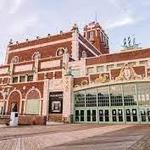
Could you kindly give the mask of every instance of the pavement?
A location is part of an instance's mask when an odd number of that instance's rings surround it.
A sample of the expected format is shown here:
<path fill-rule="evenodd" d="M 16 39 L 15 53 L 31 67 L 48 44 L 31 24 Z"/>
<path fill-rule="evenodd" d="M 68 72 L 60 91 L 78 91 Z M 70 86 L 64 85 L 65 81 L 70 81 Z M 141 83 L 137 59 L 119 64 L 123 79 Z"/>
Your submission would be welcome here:
<path fill-rule="evenodd" d="M 129 125 L 96 125 L 92 124 L 88 125 L 78 124 L 52 124 L 47 126 L 21 126 L 16 128 L 4 127 L 0 127 L 0 150 L 86 150 L 118 150 L 128 150 L 126 149 L 133 150 L 150 150 L 150 126 L 146 125 L 141 126 Z"/>

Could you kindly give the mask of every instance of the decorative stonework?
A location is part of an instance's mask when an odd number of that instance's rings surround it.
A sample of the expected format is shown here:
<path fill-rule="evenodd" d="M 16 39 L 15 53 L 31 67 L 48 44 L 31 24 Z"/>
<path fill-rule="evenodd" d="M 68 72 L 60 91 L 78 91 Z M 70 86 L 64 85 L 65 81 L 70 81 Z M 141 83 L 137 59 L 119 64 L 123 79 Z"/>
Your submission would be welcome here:
<path fill-rule="evenodd" d="M 15 72 L 21 72 L 28 71 L 32 71 L 33 67 L 33 65 L 31 64 L 27 64 L 23 65 L 15 66 L 14 71 Z"/>
<path fill-rule="evenodd" d="M 49 85 L 50 90 L 56 90 L 59 91 L 57 90 L 61 91 L 63 87 L 63 83 L 62 79 L 53 79 L 52 81 L 51 79 L 49 83 L 50 87 Z"/>
<path fill-rule="evenodd" d="M 60 60 L 56 60 L 52 61 L 46 61 L 41 63 L 41 69 L 52 68 L 61 66 L 60 65 Z"/>
<path fill-rule="evenodd" d="M 81 82 L 81 86 L 83 86 L 88 85 L 88 81 L 86 80 L 82 80 Z"/>
<path fill-rule="evenodd" d="M 7 74 L 9 70 L 9 68 L 7 67 L 3 68 L 0 68 L 0 74 Z"/>
<path fill-rule="evenodd" d="M 108 74 L 99 74 L 99 77 L 95 79 L 95 83 L 102 83 L 109 82 L 109 78 Z"/>
<path fill-rule="evenodd" d="M 56 52 L 56 56 L 62 56 L 66 51 L 67 53 L 67 47 L 66 49 L 63 47 L 59 47 L 61 48 L 58 48 Z"/>
<path fill-rule="evenodd" d="M 36 60 L 41 58 L 41 56 L 40 52 L 35 52 L 32 56 L 32 60 Z"/>
<path fill-rule="evenodd" d="M 69 88 L 69 81 L 66 77 L 65 84 L 65 90 L 67 91 Z"/>
<path fill-rule="evenodd" d="M 118 81 L 123 80 L 129 80 L 142 79 L 142 76 L 141 75 L 137 75 L 134 69 L 132 68 L 134 67 L 132 67 L 127 64 L 121 69 L 119 76 L 114 79 Z"/>

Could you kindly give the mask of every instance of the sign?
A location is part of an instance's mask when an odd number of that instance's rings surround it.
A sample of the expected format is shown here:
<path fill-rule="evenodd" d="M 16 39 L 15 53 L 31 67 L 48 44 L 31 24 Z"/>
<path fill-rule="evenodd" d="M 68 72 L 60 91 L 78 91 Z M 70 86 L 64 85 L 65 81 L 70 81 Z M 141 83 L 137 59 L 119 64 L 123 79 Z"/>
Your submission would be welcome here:
<path fill-rule="evenodd" d="M 49 113 L 62 113 L 62 111 L 63 105 L 62 107 L 63 103 L 62 104 L 63 100 L 63 92 L 50 92 L 49 97 Z"/>

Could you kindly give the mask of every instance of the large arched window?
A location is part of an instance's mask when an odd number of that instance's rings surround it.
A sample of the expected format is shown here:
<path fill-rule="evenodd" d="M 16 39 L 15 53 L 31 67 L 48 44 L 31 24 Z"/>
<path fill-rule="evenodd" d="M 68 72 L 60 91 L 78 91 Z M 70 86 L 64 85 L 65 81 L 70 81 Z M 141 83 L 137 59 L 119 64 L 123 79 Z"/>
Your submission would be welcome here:
<path fill-rule="evenodd" d="M 39 114 L 40 112 L 40 95 L 39 91 L 36 90 L 36 89 L 32 89 L 34 90 L 29 91 L 26 98 L 26 114 Z"/>

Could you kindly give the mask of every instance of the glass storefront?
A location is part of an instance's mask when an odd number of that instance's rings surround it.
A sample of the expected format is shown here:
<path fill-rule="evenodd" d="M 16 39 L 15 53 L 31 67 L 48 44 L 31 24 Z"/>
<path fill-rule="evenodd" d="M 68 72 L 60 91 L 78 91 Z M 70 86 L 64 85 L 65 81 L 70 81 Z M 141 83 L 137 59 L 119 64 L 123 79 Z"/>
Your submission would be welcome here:
<path fill-rule="evenodd" d="M 98 123 L 147 123 L 145 124 L 150 123 L 150 83 L 148 82 L 141 82 L 137 83 L 129 83 L 110 85 L 98 87 L 96 87 L 89 89 L 85 89 L 81 91 L 78 91 L 74 92 L 74 111 L 75 116 L 74 118 L 75 122 Z"/>

